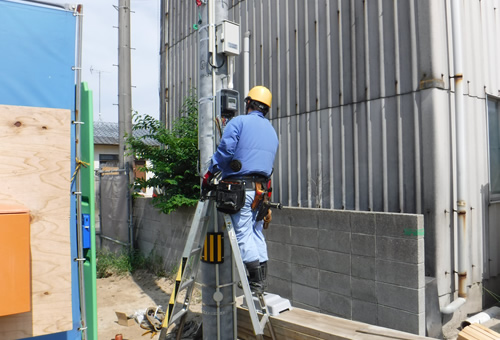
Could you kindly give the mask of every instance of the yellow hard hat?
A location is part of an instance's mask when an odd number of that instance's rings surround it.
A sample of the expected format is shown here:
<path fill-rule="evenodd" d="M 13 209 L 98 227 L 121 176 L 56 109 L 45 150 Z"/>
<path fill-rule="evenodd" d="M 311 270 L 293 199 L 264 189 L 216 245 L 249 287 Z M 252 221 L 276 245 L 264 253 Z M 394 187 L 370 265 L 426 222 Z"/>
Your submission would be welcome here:
<path fill-rule="evenodd" d="M 247 98 L 249 98 L 255 101 L 257 101 L 266 105 L 271 108 L 272 96 L 272 95 L 269 89 L 263 86 L 254 86 L 248 93 Z"/>

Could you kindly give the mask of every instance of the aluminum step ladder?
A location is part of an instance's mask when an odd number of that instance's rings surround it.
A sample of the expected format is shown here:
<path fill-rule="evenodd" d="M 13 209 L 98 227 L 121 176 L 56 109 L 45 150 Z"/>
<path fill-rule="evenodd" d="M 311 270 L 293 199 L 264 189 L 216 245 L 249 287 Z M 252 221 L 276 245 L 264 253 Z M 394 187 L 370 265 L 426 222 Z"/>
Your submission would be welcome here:
<path fill-rule="evenodd" d="M 243 290 L 246 301 L 250 301 L 247 304 L 254 332 L 258 339 L 263 339 L 264 331 L 267 323 L 273 340 L 276 340 L 274 331 L 271 323 L 269 319 L 269 312 L 265 302 L 263 293 L 256 293 L 260 304 L 261 312 L 264 316 L 259 320 L 258 314 L 254 303 L 252 303 L 253 299 L 251 291 L 246 273 L 246 269 L 242 259 L 234 229 L 230 215 L 226 214 L 223 214 L 225 225 L 231 245 L 234 262 L 236 266 Z"/>
<path fill-rule="evenodd" d="M 159 337 L 159 340 L 166 340 L 168 329 L 172 324 L 179 322 L 177 339 L 181 339 L 184 323 L 189 309 L 199 267 L 204 243 L 210 218 L 210 214 L 213 209 L 213 200 L 205 200 L 198 203 L 177 273 L 175 288 L 171 295 L 168 308 L 165 315 Z M 253 301 L 252 293 L 247 278 L 245 266 L 242 260 L 239 248 L 230 215 L 223 214 L 225 224 L 231 245 L 234 262 L 237 269 L 246 301 Z M 248 303 L 248 308 L 254 332 L 258 339 L 263 339 L 264 331 L 267 322 L 273 340 L 275 340 L 274 330 L 269 320 L 269 315 L 263 294 L 257 294 L 263 316 L 259 321 L 257 309 L 253 303 Z M 184 297 L 179 300 L 178 297 L 185 290 Z M 237 327 L 236 321 L 234 326 Z"/>
<path fill-rule="evenodd" d="M 180 320 L 179 332 L 182 332 L 183 325 L 190 305 L 192 293 L 194 289 L 201 258 L 201 255 L 210 218 L 210 214 L 213 204 L 212 200 L 198 201 L 196 210 L 187 239 L 177 273 L 174 289 L 170 296 L 169 305 L 165 313 L 159 337 L 160 340 L 165 340 L 166 338 L 169 326 Z M 178 298 L 183 291 L 184 297 L 179 303 Z"/>

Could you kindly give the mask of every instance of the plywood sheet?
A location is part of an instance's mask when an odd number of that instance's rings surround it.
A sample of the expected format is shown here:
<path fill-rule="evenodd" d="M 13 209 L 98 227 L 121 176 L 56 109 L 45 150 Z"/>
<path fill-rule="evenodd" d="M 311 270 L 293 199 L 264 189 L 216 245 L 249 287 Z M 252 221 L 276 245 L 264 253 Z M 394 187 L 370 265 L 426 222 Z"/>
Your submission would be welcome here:
<path fill-rule="evenodd" d="M 0 204 L 21 204 L 30 210 L 31 244 L 31 273 L 32 307 L 31 312 L 8 316 L 0 317 L 0 339 L 14 339 L 72 330 L 71 281 L 70 216 L 71 140 L 71 112 L 67 110 L 0 105 Z"/>

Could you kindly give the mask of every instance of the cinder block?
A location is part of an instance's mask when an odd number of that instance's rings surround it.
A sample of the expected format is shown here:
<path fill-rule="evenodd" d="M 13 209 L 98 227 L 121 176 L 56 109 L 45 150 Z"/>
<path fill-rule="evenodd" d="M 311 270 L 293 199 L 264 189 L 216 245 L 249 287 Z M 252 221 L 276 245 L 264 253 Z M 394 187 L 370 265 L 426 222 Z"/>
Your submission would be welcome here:
<path fill-rule="evenodd" d="M 330 313 L 334 315 L 349 319 L 351 319 L 352 315 L 351 308 L 352 304 L 352 300 L 348 297 L 324 291 L 320 291 L 320 308 L 321 312 L 325 312 Z"/>
<path fill-rule="evenodd" d="M 353 233 L 357 233 L 371 235 L 375 235 L 375 230 L 376 224 L 375 213 L 362 212 L 352 211 L 351 214 L 351 229 Z"/>
<path fill-rule="evenodd" d="M 376 215 L 376 235 L 378 236 L 399 237 L 397 238 L 419 239 L 424 237 L 424 229 L 423 216 L 414 214 L 397 214 L 381 213 Z"/>
<path fill-rule="evenodd" d="M 375 255 L 375 235 L 358 234 L 354 233 L 351 236 L 351 253 L 354 255 L 372 256 L 373 258 Z"/>
<path fill-rule="evenodd" d="M 364 301 L 373 303 L 377 303 L 377 298 L 376 285 L 375 281 L 371 280 L 362 279 L 356 278 L 351 278 L 351 284 L 352 298 Z"/>
<path fill-rule="evenodd" d="M 362 256 L 352 255 L 351 260 L 351 272 L 353 277 L 362 278 L 364 279 L 375 280 L 376 274 L 376 262 L 374 257 L 368 257 Z"/>
<path fill-rule="evenodd" d="M 331 230 L 321 229 L 319 231 L 319 249 L 339 252 L 346 253 L 350 253 L 351 249 L 351 233 L 342 231 L 332 232 Z"/>
<path fill-rule="evenodd" d="M 320 307 L 313 307 L 309 305 L 303 303 L 295 302 L 294 300 L 293 307 L 295 307 L 311 311 L 316 312 L 321 312 L 319 308 Z"/>
<path fill-rule="evenodd" d="M 296 226 L 291 228 L 291 244 L 309 247 L 318 248 L 318 230 L 316 229 L 297 227 Z"/>
<path fill-rule="evenodd" d="M 381 260 L 377 259 L 376 262 L 376 281 L 398 285 L 410 288 L 421 288 L 425 286 L 425 281 L 424 268 L 423 264 L 411 264 L 392 261 Z"/>
<path fill-rule="evenodd" d="M 416 314 L 425 312 L 425 296 L 424 289 L 413 289 L 385 283 L 378 282 L 376 284 L 376 294 L 379 304 L 385 306 L 399 309 Z"/>
<path fill-rule="evenodd" d="M 292 277 L 291 263 L 285 262 L 272 260 L 268 260 L 268 275 L 271 275 L 282 279 L 287 281 L 291 281 Z"/>
<path fill-rule="evenodd" d="M 295 209 L 290 207 L 285 207 L 284 209 L 280 210 L 274 209 L 273 212 L 273 217 L 272 224 L 277 224 L 289 226 L 290 224 L 290 217 L 289 213 L 290 209 Z"/>
<path fill-rule="evenodd" d="M 378 259 L 389 260 L 414 264 L 423 263 L 425 254 L 424 253 L 424 239 L 410 239 L 387 237 L 377 237 L 376 242 L 376 256 Z"/>
<path fill-rule="evenodd" d="M 351 232 L 351 212 L 338 210 L 318 210 L 317 215 L 319 219 L 319 225 L 318 223 L 320 229 L 325 229 L 335 231 L 346 231 Z"/>
<path fill-rule="evenodd" d="M 319 271 L 317 268 L 305 266 L 297 265 L 291 265 L 291 277 L 292 283 L 295 283 L 303 285 L 314 288 L 318 288 L 319 282 Z"/>
<path fill-rule="evenodd" d="M 319 271 L 319 289 L 325 291 L 349 297 L 351 296 L 351 277 L 348 275 L 342 274 L 326 271 Z"/>
<path fill-rule="evenodd" d="M 288 299 L 293 300 L 292 294 L 292 290 L 291 281 L 287 280 L 274 276 L 274 273 L 269 272 L 267 279 L 268 281 L 268 292 L 277 294 L 284 298 Z"/>
<path fill-rule="evenodd" d="M 319 251 L 319 269 L 322 270 L 334 272 L 349 275 L 351 274 L 351 255 L 337 252 L 323 251 Z"/>
<path fill-rule="evenodd" d="M 319 292 L 317 288 L 308 287 L 297 283 L 292 283 L 292 298 L 294 302 L 302 303 L 308 305 L 312 307 L 319 307 Z"/>
<path fill-rule="evenodd" d="M 290 226 L 283 225 L 274 223 L 274 217 L 273 220 L 270 225 L 268 229 L 264 231 L 265 238 L 269 241 L 273 241 L 284 244 L 289 244 L 290 242 L 291 236 Z"/>
<path fill-rule="evenodd" d="M 290 221 L 290 226 L 295 227 L 300 227 L 318 229 L 318 211 L 319 210 L 315 209 L 293 208 L 289 209 L 287 207 L 286 211 L 289 215 Z"/>
<path fill-rule="evenodd" d="M 374 325 L 377 325 L 378 323 L 377 313 L 378 307 L 376 303 L 372 303 L 355 299 L 352 299 L 352 320 L 358 321 Z"/>
<path fill-rule="evenodd" d="M 268 257 L 271 259 L 280 261 L 289 262 L 291 258 L 291 246 L 287 244 L 283 244 L 276 242 L 271 241 L 267 241 Z"/>
<path fill-rule="evenodd" d="M 292 245 L 291 248 L 291 262 L 294 264 L 304 265 L 312 267 L 318 267 L 318 254 L 317 250 L 309 247 L 296 246 Z"/>
<path fill-rule="evenodd" d="M 378 325 L 380 326 L 394 329 L 419 335 L 424 336 L 425 334 L 425 313 L 416 314 L 393 308 L 380 305 L 378 305 Z"/>

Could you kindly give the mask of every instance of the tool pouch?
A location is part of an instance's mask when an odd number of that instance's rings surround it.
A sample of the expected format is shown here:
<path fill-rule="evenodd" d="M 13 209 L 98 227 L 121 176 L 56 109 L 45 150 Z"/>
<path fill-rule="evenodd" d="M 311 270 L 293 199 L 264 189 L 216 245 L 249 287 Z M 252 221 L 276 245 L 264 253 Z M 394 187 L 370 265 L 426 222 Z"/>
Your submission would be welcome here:
<path fill-rule="evenodd" d="M 216 204 L 217 210 L 223 213 L 230 214 L 236 213 L 244 206 L 245 202 L 245 182 L 235 181 L 221 180 L 217 186 L 216 193 Z"/>
<path fill-rule="evenodd" d="M 266 217 L 270 208 L 269 197 L 266 195 L 265 194 L 260 205 L 258 208 L 258 212 L 256 217 L 256 221 L 260 221 L 264 219 L 264 217 Z"/>

